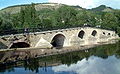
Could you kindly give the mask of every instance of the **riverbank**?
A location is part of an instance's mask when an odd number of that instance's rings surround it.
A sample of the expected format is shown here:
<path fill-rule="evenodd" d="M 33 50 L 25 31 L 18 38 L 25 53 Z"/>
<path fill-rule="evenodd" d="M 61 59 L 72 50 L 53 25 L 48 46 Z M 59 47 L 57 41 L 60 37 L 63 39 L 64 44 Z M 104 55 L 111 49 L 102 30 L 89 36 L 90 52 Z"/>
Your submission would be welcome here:
<path fill-rule="evenodd" d="M 43 57 L 53 55 L 66 53 L 71 52 L 85 50 L 83 51 L 88 52 L 88 50 L 87 49 L 95 47 L 100 45 L 109 44 L 113 44 L 117 42 L 119 40 L 112 40 L 112 41 L 101 43 L 91 45 L 79 46 L 66 47 L 62 48 L 54 48 L 50 49 L 40 48 L 24 48 L 10 49 L 4 49 L 0 50 L 0 64 L 2 64 L 14 62 L 22 60 L 25 60 L 33 58 Z"/>

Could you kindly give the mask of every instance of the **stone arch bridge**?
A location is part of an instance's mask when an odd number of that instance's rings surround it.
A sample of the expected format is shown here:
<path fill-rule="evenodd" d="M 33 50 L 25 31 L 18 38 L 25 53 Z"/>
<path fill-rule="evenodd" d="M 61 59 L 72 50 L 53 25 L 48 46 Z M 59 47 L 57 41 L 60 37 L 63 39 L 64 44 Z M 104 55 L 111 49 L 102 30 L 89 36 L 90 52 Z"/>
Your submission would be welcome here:
<path fill-rule="evenodd" d="M 76 46 L 80 45 L 78 46 L 85 45 L 96 44 L 100 42 L 106 42 L 113 39 L 118 38 L 118 36 L 115 32 L 115 31 L 106 30 L 97 28 L 87 27 L 79 27 L 75 28 L 61 29 L 49 31 L 38 32 L 30 33 L 19 34 L 0 36 L 0 49 L 18 48 L 24 48 L 28 47 L 35 48 L 33 47 L 40 48 L 44 48 L 59 47 L 63 47 Z"/>

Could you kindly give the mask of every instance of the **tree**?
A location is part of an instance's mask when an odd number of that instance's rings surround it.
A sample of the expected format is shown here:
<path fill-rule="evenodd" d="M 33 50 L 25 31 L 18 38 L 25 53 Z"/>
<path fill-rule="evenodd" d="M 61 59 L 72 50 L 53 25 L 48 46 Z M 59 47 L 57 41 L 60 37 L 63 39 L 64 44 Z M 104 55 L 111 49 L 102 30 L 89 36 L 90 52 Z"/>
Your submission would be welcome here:
<path fill-rule="evenodd" d="M 120 37 L 120 10 L 116 10 L 115 12 L 114 10 L 114 13 L 118 20 L 117 23 L 117 28 L 116 26 L 117 30 L 116 31 Z"/>
<path fill-rule="evenodd" d="M 116 16 L 112 13 L 104 13 L 102 16 L 102 24 L 101 24 L 104 28 L 109 29 L 116 30 L 117 26 L 117 22 L 118 20 Z"/>
<path fill-rule="evenodd" d="M 74 25 L 76 21 L 77 10 L 74 9 L 74 8 L 66 6 L 62 6 L 56 10 L 55 19 L 56 17 L 56 26 L 65 27 L 69 27 Z"/>
<path fill-rule="evenodd" d="M 37 15 L 35 8 L 35 4 L 33 2 L 31 5 L 23 7 L 21 7 L 21 10 L 19 16 L 20 14 L 20 16 L 21 25 L 22 23 L 24 28 L 37 27 L 37 26 L 39 23 L 39 17 Z"/>
<path fill-rule="evenodd" d="M 0 18 L 1 22 L 0 26 L 2 30 L 6 30 L 11 29 L 13 28 L 13 24 L 11 15 L 10 14 L 5 12 L 6 13 L 4 13 L 0 15 L 1 19 Z"/>

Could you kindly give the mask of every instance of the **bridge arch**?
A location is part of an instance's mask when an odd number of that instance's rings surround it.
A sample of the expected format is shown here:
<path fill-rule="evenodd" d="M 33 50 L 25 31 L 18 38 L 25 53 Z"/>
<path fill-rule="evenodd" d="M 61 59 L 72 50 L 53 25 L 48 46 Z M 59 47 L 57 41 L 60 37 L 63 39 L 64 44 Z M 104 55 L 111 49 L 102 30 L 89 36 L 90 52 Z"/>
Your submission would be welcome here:
<path fill-rule="evenodd" d="M 86 33 L 82 30 L 78 33 L 78 37 L 82 39 L 83 39 L 83 38 L 85 34 Z"/>
<path fill-rule="evenodd" d="M 97 31 L 95 30 L 93 30 L 91 34 L 91 35 L 95 37 L 97 35 Z"/>
<path fill-rule="evenodd" d="M 61 34 L 57 34 L 52 38 L 51 43 L 53 47 L 63 47 L 64 43 L 66 38 L 65 35 Z"/>
<path fill-rule="evenodd" d="M 108 33 L 108 36 L 112 35 L 110 34 L 112 33 Z"/>
<path fill-rule="evenodd" d="M 104 35 L 107 33 L 103 32 L 103 36 Z"/>
<path fill-rule="evenodd" d="M 27 43 L 25 42 L 24 42 L 16 42 L 18 43 L 13 43 L 10 48 L 26 48 L 31 46 Z"/>

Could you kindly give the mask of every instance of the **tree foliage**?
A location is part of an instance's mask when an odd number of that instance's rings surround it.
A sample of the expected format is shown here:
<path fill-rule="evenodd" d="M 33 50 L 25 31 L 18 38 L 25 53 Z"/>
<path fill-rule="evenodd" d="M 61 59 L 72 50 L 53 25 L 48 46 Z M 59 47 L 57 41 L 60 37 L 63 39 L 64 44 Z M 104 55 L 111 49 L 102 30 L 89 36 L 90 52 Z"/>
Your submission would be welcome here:
<path fill-rule="evenodd" d="M 105 29 L 109 29 L 114 30 L 120 35 L 120 10 L 115 10 L 111 12 L 94 11 L 84 10 L 79 10 L 73 7 L 64 5 L 56 9 L 54 9 L 44 8 L 39 11 L 36 11 L 34 2 L 30 5 L 26 6 L 22 6 L 20 12 L 15 14 L 6 13 L 6 11 L 4 14 L 0 14 L 0 31 L 3 31 L 8 29 L 12 29 L 29 28 L 41 28 L 41 30 L 45 30 L 54 29 L 63 28 L 76 27 L 80 27 L 85 25 L 83 24 L 88 24 L 93 27 L 98 27 L 98 26 Z"/>

